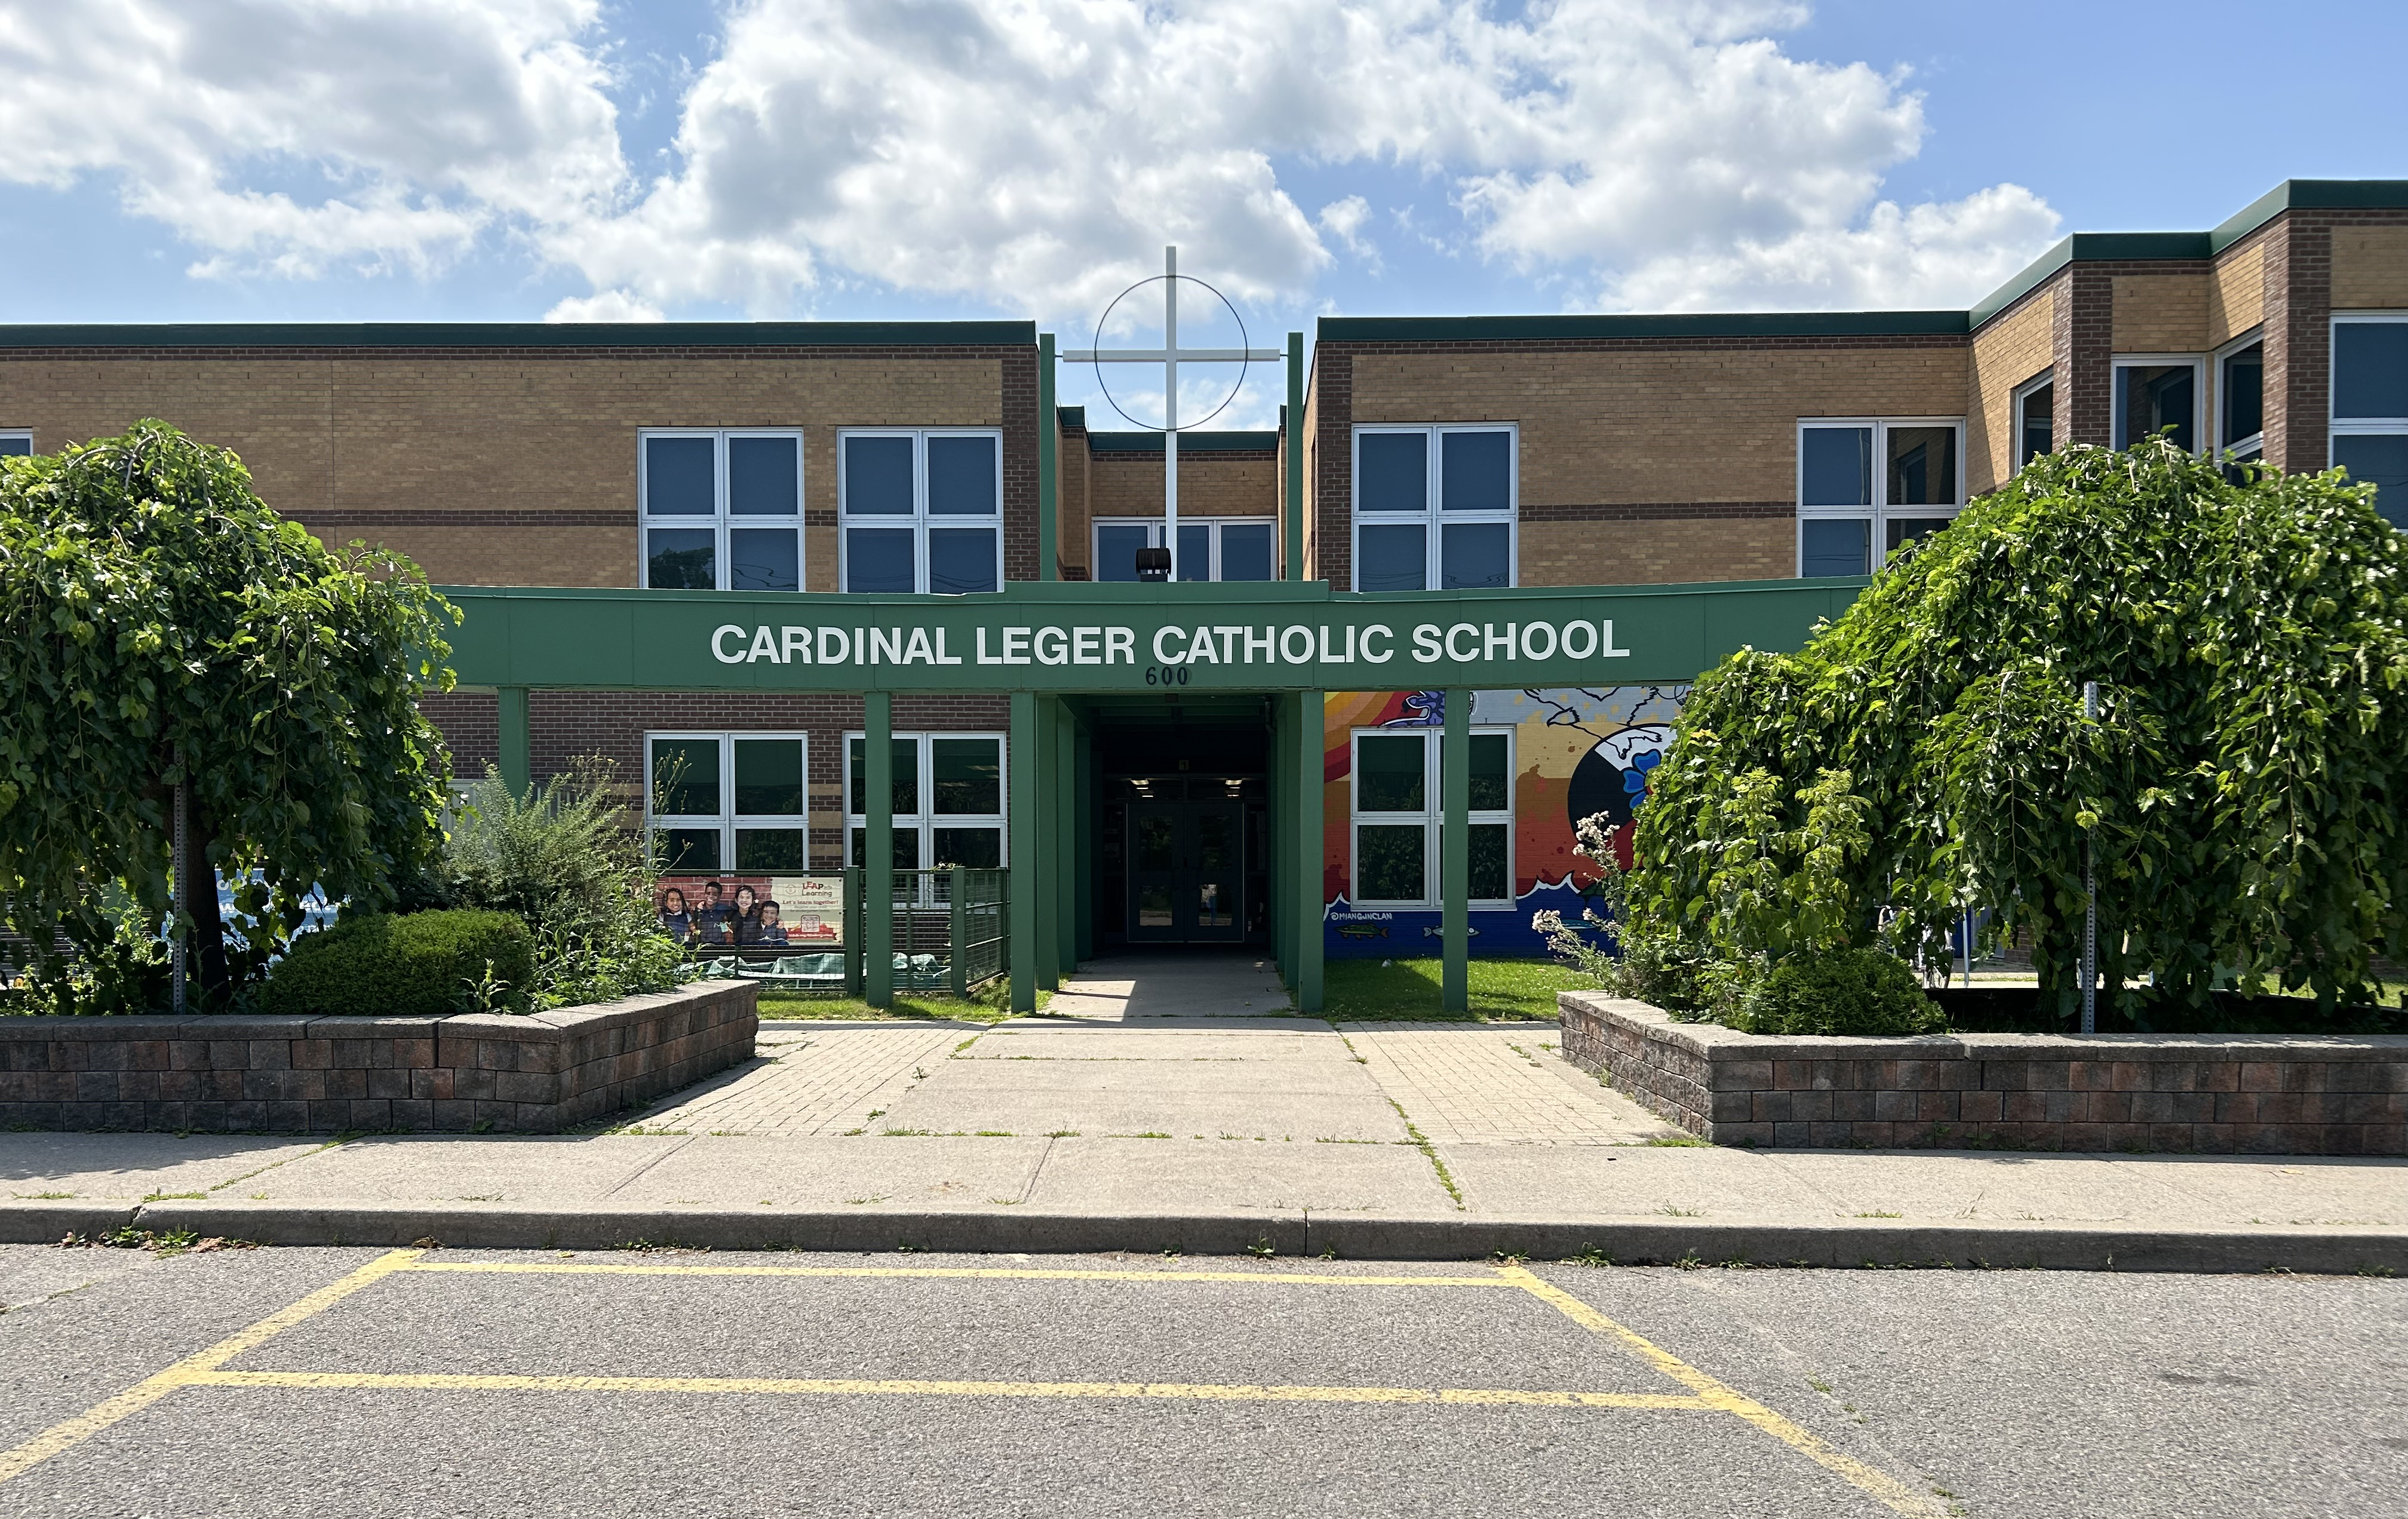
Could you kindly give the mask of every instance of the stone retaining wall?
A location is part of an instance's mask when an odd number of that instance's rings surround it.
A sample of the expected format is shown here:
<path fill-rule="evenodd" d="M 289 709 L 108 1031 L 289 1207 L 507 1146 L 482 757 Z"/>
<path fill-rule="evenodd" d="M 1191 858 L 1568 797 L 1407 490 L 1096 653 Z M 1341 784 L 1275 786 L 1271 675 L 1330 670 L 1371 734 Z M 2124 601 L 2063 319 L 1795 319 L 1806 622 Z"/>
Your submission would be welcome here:
<path fill-rule="evenodd" d="M 2093 1152 L 2146 1150 L 2220 1154 L 2408 1154 L 2408 1036 L 2328 1036 L 1949 1034 L 1904 1039 L 1753 1036 L 1711 1024 L 1680 1024 L 1652 1005 L 1569 991 L 1558 995 L 1563 1054 L 1690 1132 L 1715 1143 L 1750 1146 L 2000 1148 Z"/>
<path fill-rule="evenodd" d="M 727 979 L 605 1004 L 520 1016 L 474 1014 L 442 1018 L 242 1017 L 0 1018 L 0 1128 L 309 1133 L 350 1131 L 557 1131 L 676 1089 L 752 1057 L 757 1030 L 757 983 Z"/>

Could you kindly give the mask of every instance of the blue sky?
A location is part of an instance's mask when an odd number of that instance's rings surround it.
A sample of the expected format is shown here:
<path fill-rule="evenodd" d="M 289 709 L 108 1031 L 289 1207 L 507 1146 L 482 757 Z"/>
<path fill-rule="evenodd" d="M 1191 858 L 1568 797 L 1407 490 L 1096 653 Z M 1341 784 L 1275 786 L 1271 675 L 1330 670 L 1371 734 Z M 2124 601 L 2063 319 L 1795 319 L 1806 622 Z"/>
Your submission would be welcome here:
<path fill-rule="evenodd" d="M 2212 226 L 2283 178 L 2408 178 L 2396 89 L 2359 62 L 2408 51 L 2408 7 L 2291 4 L 2275 25 L 2243 5 L 1966 7 L 1857 0 L 1451 6 L 1440 0 L 1349 0 L 1348 5 L 1127 5 L 1119 0 L 405 0 L 337 7 L 303 0 L 1 0 L 0 170 L 0 322 L 1032 317 L 1080 343 L 1111 293 L 1157 267 L 1163 241 L 1236 298 L 1260 341 L 1322 314 L 1963 306 L 2066 231 Z M 1262 424 L 1278 386 L 1258 380 L 1224 422 Z"/>

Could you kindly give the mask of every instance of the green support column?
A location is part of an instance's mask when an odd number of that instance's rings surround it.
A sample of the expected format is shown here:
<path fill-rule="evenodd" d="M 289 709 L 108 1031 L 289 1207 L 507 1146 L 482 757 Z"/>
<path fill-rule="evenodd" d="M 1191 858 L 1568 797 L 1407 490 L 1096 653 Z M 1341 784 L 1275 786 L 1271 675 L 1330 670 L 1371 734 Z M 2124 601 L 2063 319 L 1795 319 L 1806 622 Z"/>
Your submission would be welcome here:
<path fill-rule="evenodd" d="M 1443 693 L 1443 728 L 1440 766 L 1441 797 L 1442 1010 L 1452 1013 L 1468 1012 L 1469 887 L 1469 749 L 1471 692 L 1452 688 Z"/>
<path fill-rule="evenodd" d="M 1057 798 L 1054 779 L 1058 763 L 1059 733 L 1056 698 L 1039 695 L 1036 716 L 1037 735 L 1036 812 L 1037 846 L 1034 853 L 1037 922 L 1033 950 L 1038 988 L 1048 991 L 1058 990 L 1060 972 L 1056 884 L 1059 873 L 1059 836 L 1056 824 Z"/>
<path fill-rule="evenodd" d="M 894 896 L 892 695 L 873 691 L 865 695 L 864 862 L 864 909 L 865 1000 L 873 1008 L 887 1009 L 893 1002 Z"/>
<path fill-rule="evenodd" d="M 1068 700 L 1056 699 L 1055 754 L 1051 769 L 1054 810 L 1055 938 L 1060 980 L 1074 975 L 1078 962 L 1078 862 L 1081 856 L 1081 820 L 1078 809 L 1078 781 L 1079 724 Z"/>
<path fill-rule="evenodd" d="M 1052 334 L 1039 335 L 1039 580 L 1049 581 L 1058 579 L 1057 436 L 1055 337 Z"/>
<path fill-rule="evenodd" d="M 1015 692 L 1011 695 L 1008 764 L 1010 795 L 1008 827 L 1010 836 L 1009 910 L 1010 1010 L 1017 1014 L 1035 1011 L 1037 988 L 1038 898 L 1039 809 L 1040 765 L 1038 751 L 1038 697 L 1031 692 Z"/>
<path fill-rule="evenodd" d="M 1286 717 L 1288 703 L 1275 698 L 1269 704 L 1269 752 L 1273 757 L 1269 767 L 1269 830 L 1271 860 L 1265 870 L 1268 889 L 1273 960 L 1283 986 L 1294 989 L 1294 968 L 1291 949 L 1294 939 L 1294 915 L 1289 906 L 1293 895 L 1292 834 L 1292 766 L 1285 762 L 1290 726 Z"/>
<path fill-rule="evenodd" d="M 1324 693 L 1312 690 L 1296 698 L 1297 732 L 1292 749 L 1298 798 L 1296 820 L 1295 925 L 1297 934 L 1296 992 L 1299 1011 L 1317 1014 L 1324 1007 L 1324 953 L 1326 905 L 1323 896 L 1322 863 L 1324 850 L 1323 753 Z"/>
<path fill-rule="evenodd" d="M 1288 431 L 1286 460 L 1284 530 L 1286 566 L 1284 580 L 1302 581 L 1305 568 L 1303 493 L 1304 472 L 1304 441 L 1303 431 L 1305 380 L 1302 332 L 1291 332 L 1287 338 L 1287 394 L 1286 417 Z"/>
<path fill-rule="evenodd" d="M 522 687 L 502 687 L 498 693 L 498 769 L 504 784 L 515 796 L 525 797 L 532 781 L 531 744 L 528 689 Z"/>
<path fill-rule="evenodd" d="M 1093 957 L 1096 950 L 1093 928 L 1095 919 L 1094 882 L 1096 806 L 1092 731 L 1082 726 L 1077 738 L 1075 787 L 1075 810 L 1079 845 L 1075 862 L 1075 917 L 1074 955 L 1078 962 Z"/>

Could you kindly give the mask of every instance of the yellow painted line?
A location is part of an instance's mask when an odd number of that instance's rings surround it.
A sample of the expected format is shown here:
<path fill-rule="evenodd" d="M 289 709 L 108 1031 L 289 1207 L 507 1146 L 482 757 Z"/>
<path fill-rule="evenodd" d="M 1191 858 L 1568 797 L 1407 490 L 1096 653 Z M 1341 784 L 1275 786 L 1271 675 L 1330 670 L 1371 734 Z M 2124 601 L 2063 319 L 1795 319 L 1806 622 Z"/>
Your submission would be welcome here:
<path fill-rule="evenodd" d="M 1947 1519 L 1947 1511 L 1934 1498 L 1885 1471 L 1852 1457 L 1794 1422 L 1668 1352 L 1570 1294 L 1517 1266 L 1498 1268 L 1499 1276 L 1543 1300 L 1589 1330 L 1616 1340 L 1665 1375 L 1691 1389 L 1704 1406 L 1738 1416 L 1794 1448 L 1896 1512 L 1921 1519 Z"/>
<path fill-rule="evenodd" d="M 913 1278 L 1125 1282 L 1205 1282 L 1311 1286 L 1509 1287 L 1514 1284 L 1494 1277 L 1288 1275 L 1239 1271 L 1179 1270 L 1100 1270 L 1049 1268 L 864 1267 L 860 1268 L 545 1262 L 531 1263 L 425 1260 L 406 1268 L 413 1273 L 842 1278 Z"/>
<path fill-rule="evenodd" d="M 194 1385 L 313 1390 L 470 1391 L 888 1397 L 939 1397 L 1521 1406 L 1704 1410 L 1718 1406 L 1699 1396 L 1482 1388 L 1469 1389 L 1154 1383 L 1073 1383 L 765 1378 L 563 1376 L 432 1373 L 342 1373 L 211 1370 L 189 1379 Z"/>
<path fill-rule="evenodd" d="M 399 1250 L 388 1254 L 202 1352 L 179 1362 L 79 1415 L 45 1430 L 0 1456 L 0 1483 L 5 1483 L 45 1460 L 138 1412 L 179 1388 L 198 1384 L 237 1356 L 257 1349 L 277 1335 L 404 1268 L 423 1254 L 417 1250 Z"/>

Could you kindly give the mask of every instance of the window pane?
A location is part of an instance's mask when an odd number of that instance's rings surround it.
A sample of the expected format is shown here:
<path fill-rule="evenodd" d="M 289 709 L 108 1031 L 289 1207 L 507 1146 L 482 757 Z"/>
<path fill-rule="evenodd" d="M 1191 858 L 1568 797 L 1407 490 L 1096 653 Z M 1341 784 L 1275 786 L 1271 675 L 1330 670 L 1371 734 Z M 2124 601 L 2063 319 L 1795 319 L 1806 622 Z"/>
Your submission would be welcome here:
<path fill-rule="evenodd" d="M 932 738 L 933 811 L 941 814 L 999 815 L 1004 811 L 1001 788 L 1000 740 L 994 738 L 962 738 L 939 737 Z"/>
<path fill-rule="evenodd" d="M 1453 432 L 1440 435 L 1441 463 L 1441 509 L 1445 510 L 1505 510 L 1511 509 L 1511 433 L 1501 431 Z"/>
<path fill-rule="evenodd" d="M 2224 421 L 2220 442 L 2228 445 L 2263 431 L 2263 347 L 2260 343 L 2227 358 L 2224 363 L 2222 391 Z"/>
<path fill-rule="evenodd" d="M 30 456 L 32 451 L 30 437 L 0 437 L 0 455 Z"/>
<path fill-rule="evenodd" d="M 1356 831 L 1356 897 L 1358 901 L 1417 901 L 1426 896 L 1426 830 L 1423 825 L 1360 825 Z"/>
<path fill-rule="evenodd" d="M 715 483 L 715 439 L 709 437 L 652 437 L 645 439 L 645 510 L 653 515 L 711 515 L 716 512 Z"/>
<path fill-rule="evenodd" d="M 715 533 L 710 528 L 691 529 L 651 529 L 647 536 L 647 586 L 655 589 L 716 589 Z"/>
<path fill-rule="evenodd" d="M 2168 436 L 2176 446 L 2186 450 L 2194 449 L 2194 419 L 2195 372 L 2189 365 L 2126 365 L 2116 369 L 2114 403 L 2114 447 L 2123 449 L 2163 429 L 2172 429 Z"/>
<path fill-rule="evenodd" d="M 655 739 L 652 747 L 652 811 L 660 816 L 714 816 L 720 813 L 720 741 L 711 738 Z"/>
<path fill-rule="evenodd" d="M 1425 738 L 1419 734 L 1367 736 L 1358 738 L 1355 763 L 1356 808 L 1358 811 L 1421 811 L 1426 810 Z"/>
<path fill-rule="evenodd" d="M 2334 463 L 2346 468 L 2353 482 L 2377 484 L 2377 509 L 2396 527 L 2408 529 L 2408 435 L 2341 436 L 2332 438 Z"/>
<path fill-rule="evenodd" d="M 1888 505 L 1956 505 L 1956 428 L 1952 427 L 1892 427 L 1888 432 Z"/>
<path fill-rule="evenodd" d="M 2334 329 L 2334 416 L 2344 418 L 2408 417 L 2408 322 L 2338 322 Z"/>
<path fill-rule="evenodd" d="M 1176 863 L 1177 821 L 1169 812 L 1149 810 L 1139 816 L 1137 824 L 1137 868 L 1149 871 L 1172 869 Z"/>
<path fill-rule="evenodd" d="M 1426 589 L 1426 529 L 1419 525 L 1364 525 L 1358 529 L 1356 588 L 1362 591 L 1418 591 Z"/>
<path fill-rule="evenodd" d="M 932 514 L 992 516 L 999 512 L 997 439 L 991 437 L 930 437 L 926 444 L 928 462 L 928 509 Z"/>
<path fill-rule="evenodd" d="M 2042 386 L 2026 395 L 2021 402 L 2022 412 L 2019 423 L 2021 441 L 2021 458 L 2025 460 L 2053 451 L 2053 383 Z"/>
<path fill-rule="evenodd" d="M 1420 433 L 1398 434 L 1369 433 L 1358 436 L 1358 497 L 1361 511 L 1424 511 L 1427 506 L 1427 436 Z"/>
<path fill-rule="evenodd" d="M 1093 579 L 1098 581 L 1137 582 L 1136 552 L 1147 546 L 1149 529 L 1141 525 L 1119 525 L 1104 524 L 1097 527 L 1096 561 L 1092 569 Z"/>
<path fill-rule="evenodd" d="M 1441 570 L 1440 589 L 1478 588 L 1502 588 L 1512 585 L 1511 525 L 1501 523 L 1446 524 L 1441 529 Z"/>
<path fill-rule="evenodd" d="M 893 833 L 892 866 L 899 871 L 919 868 L 919 830 L 914 826 L 903 825 L 895 828 Z M 865 853 L 866 831 L 861 825 L 851 828 L 850 860 L 855 867 L 866 865 Z M 898 900 L 909 894 L 909 886 L 898 881 L 896 887 Z"/>
<path fill-rule="evenodd" d="M 721 831 L 715 827 L 704 829 L 665 829 L 658 832 L 663 873 L 706 873 L 721 869 Z"/>
<path fill-rule="evenodd" d="M 1508 759 L 1510 745 L 1508 737 L 1502 734 L 1470 735 L 1469 739 L 1469 809 L 1475 811 L 1505 810 L 1511 808 Z"/>
<path fill-rule="evenodd" d="M 844 440 L 843 510 L 850 514 L 910 514 L 913 510 L 912 470 L 913 439 L 903 437 L 848 437 Z"/>
<path fill-rule="evenodd" d="M 932 829 L 932 864 L 939 866 L 953 866 L 966 868 L 999 868 L 1002 864 L 1002 830 L 991 827 L 940 827 Z"/>
<path fill-rule="evenodd" d="M 1801 523 L 1800 576 L 1807 578 L 1864 575 L 1869 573 L 1868 552 L 1870 523 L 1865 519 L 1808 519 Z"/>
<path fill-rule="evenodd" d="M 1221 530 L 1221 580 L 1225 581 L 1269 581 L 1273 577 L 1273 527 L 1268 523 L 1224 525 Z"/>
<path fill-rule="evenodd" d="M 800 554 L 798 535 L 793 528 L 771 529 L 735 529 L 730 532 L 730 587 L 735 590 L 794 591 L 800 590 Z"/>
<path fill-rule="evenodd" d="M 736 437 L 728 440 L 729 506 L 733 514 L 796 516 L 799 509 L 799 466 L 798 440 L 786 437 Z"/>
<path fill-rule="evenodd" d="M 1509 824 L 1474 824 L 1469 828 L 1469 898 L 1475 900 L 1498 900 L 1511 898 L 1509 872 Z"/>
<path fill-rule="evenodd" d="M 1801 506 L 1870 506 L 1872 428 L 1808 428 L 1801 432 L 1802 491 Z"/>
<path fill-rule="evenodd" d="M 1901 549 L 1946 527 L 1952 519 L 1936 517 L 1919 518 L 1904 518 L 1893 517 L 1886 520 L 1885 525 L 1885 554 L 1894 554 Z"/>
<path fill-rule="evenodd" d="M 1210 524 L 1182 523 L 1178 530 L 1173 570 L 1175 579 L 1208 581 L 1211 578 Z"/>
<path fill-rule="evenodd" d="M 845 534 L 845 588 L 851 592 L 915 592 L 916 586 L 913 558 L 913 531 L 908 528 L 848 529 Z"/>
<path fill-rule="evenodd" d="M 929 552 L 929 592 L 940 595 L 990 593 L 998 590 L 996 556 L 998 535 L 995 528 L 931 528 L 928 533 Z"/>
<path fill-rule="evenodd" d="M 907 738 L 890 738 L 893 755 L 892 800 L 894 813 L 901 817 L 918 816 L 918 740 Z M 866 786 L 865 776 L 864 739 L 857 736 L 848 738 L 848 810 L 858 815 L 864 810 L 861 799 Z"/>
<path fill-rule="evenodd" d="M 737 828 L 735 868 L 740 871 L 803 871 L 810 867 L 803 828 L 764 829 Z"/>
<path fill-rule="evenodd" d="M 794 816 L 804 814 L 803 745 L 800 739 L 784 738 L 764 739 L 739 738 L 734 739 L 734 812 L 740 815 Z"/>

